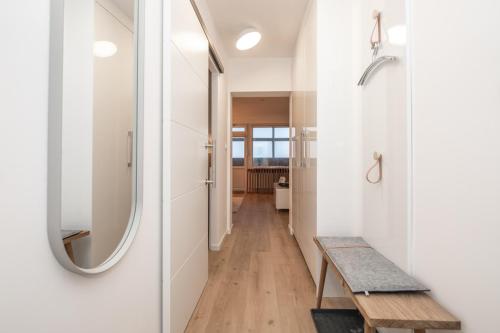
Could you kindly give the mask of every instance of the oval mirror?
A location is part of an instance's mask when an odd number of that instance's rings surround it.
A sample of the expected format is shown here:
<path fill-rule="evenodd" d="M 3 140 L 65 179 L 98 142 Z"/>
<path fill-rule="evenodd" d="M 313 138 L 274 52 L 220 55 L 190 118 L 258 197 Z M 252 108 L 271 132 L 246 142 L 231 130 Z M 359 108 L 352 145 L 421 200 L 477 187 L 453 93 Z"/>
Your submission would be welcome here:
<path fill-rule="evenodd" d="M 139 223 L 141 203 L 142 87 L 141 76 L 142 62 L 142 42 L 140 25 L 142 14 L 142 0 L 51 0 L 50 78 L 48 164 L 48 231 L 51 247 L 58 261 L 66 268 L 74 272 L 84 274 L 95 274 L 109 269 L 123 256 L 133 240 Z"/>

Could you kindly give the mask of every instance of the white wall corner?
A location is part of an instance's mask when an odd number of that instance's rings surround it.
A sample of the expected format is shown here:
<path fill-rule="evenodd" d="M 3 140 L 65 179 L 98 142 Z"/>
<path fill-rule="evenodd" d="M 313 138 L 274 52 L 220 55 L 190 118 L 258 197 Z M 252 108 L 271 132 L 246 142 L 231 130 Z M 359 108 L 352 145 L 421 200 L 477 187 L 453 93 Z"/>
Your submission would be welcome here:
<path fill-rule="evenodd" d="M 215 243 L 210 243 L 209 247 L 211 251 L 220 251 L 222 247 L 223 241 L 224 243 L 225 238 L 228 233 L 226 233 L 228 232 L 224 233 L 219 241 Z"/>
<path fill-rule="evenodd" d="M 234 225 L 232 222 L 232 220 L 228 227 L 227 232 L 228 235 L 232 234 L 232 230 Z"/>

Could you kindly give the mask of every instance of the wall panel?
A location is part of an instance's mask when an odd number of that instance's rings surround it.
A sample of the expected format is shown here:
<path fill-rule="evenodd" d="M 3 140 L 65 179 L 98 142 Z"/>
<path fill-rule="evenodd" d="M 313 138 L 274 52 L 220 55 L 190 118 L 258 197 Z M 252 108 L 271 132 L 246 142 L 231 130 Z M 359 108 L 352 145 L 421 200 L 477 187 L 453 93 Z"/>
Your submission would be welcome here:
<path fill-rule="evenodd" d="M 408 199 L 407 194 L 408 172 L 407 139 L 407 80 L 406 44 L 399 45 L 393 43 L 393 29 L 399 27 L 406 28 L 406 7 L 404 1 L 394 0 L 378 0 L 376 1 L 363 1 L 359 13 L 361 32 L 358 44 L 361 61 L 355 70 L 358 78 L 371 61 L 372 52 L 364 40 L 370 36 L 375 21 L 371 17 L 373 10 L 382 11 L 382 32 L 384 36 L 390 36 L 391 40 L 385 37 L 379 55 L 395 55 L 398 59 L 397 63 L 386 65 L 375 73 L 363 88 L 359 88 L 362 109 L 361 113 L 363 137 L 362 142 L 362 169 L 364 173 L 374 163 L 373 154 L 376 150 L 383 155 L 383 178 L 381 184 L 371 184 L 363 179 L 363 237 L 375 248 L 403 269 L 408 269 L 407 234 L 407 211 Z M 376 171 L 371 177 L 376 179 Z"/>
<path fill-rule="evenodd" d="M 499 330 L 496 321 L 500 305 L 500 265 L 500 247 L 497 242 L 500 231 L 500 172 L 500 112 L 500 50 L 494 33 L 500 29 L 498 17 L 500 2 L 493 0 L 479 2 L 415 0 L 412 5 L 414 48 L 413 130 L 414 134 L 414 240 L 412 245 L 415 275 L 431 288 L 435 297 L 463 322 L 463 332 L 472 333 L 478 332 L 493 333 Z"/>
<path fill-rule="evenodd" d="M 0 259 L 2 263 L 2 276 L 0 284 L 0 332 L 27 333 L 31 332 L 50 333 L 160 332 L 161 328 L 161 165 L 161 1 L 147 1 L 145 27 L 148 38 L 146 45 L 144 139 L 144 169 L 143 208 L 140 225 L 134 242 L 125 256 L 113 269 L 92 278 L 74 274 L 62 268 L 53 255 L 47 239 L 47 146 L 49 62 L 49 1 L 31 0 L 22 2 L 16 1 L 4 3 L 2 14 L 2 39 L 10 49 L 2 55 L 3 74 L 0 78 L 0 87 L 2 91 L 0 119 L 0 139 L 3 155 L 0 171 L 0 197 L 3 220 L 0 224 Z"/>

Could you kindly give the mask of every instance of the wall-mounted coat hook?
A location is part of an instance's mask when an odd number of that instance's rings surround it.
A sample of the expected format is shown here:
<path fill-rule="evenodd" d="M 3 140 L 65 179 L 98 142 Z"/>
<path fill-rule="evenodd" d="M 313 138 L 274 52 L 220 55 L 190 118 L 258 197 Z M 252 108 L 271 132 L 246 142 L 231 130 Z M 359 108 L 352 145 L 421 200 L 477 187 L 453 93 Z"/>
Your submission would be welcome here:
<path fill-rule="evenodd" d="M 382 154 L 378 153 L 379 152 L 374 152 L 373 154 L 373 158 L 375 162 L 368 170 L 366 174 L 366 179 L 369 183 L 374 184 L 380 183 L 382 179 Z M 378 177 L 375 181 L 370 179 L 370 174 L 377 166 L 378 168 Z"/>
<path fill-rule="evenodd" d="M 370 65 L 366 68 L 357 84 L 359 86 L 363 86 L 367 81 L 370 75 L 380 66 L 385 63 L 397 60 L 396 56 L 382 56 L 377 58 L 378 53 L 382 40 L 381 16 L 381 12 L 375 10 L 372 15 L 375 20 L 375 25 L 374 25 L 370 39 L 371 48 L 373 53 L 372 56 L 372 61 Z"/>
<path fill-rule="evenodd" d="M 381 23 L 380 25 L 381 18 L 381 14 L 378 10 L 374 10 L 372 14 L 372 16 L 376 21 L 372 31 L 372 36 L 371 34 L 370 41 L 372 50 L 374 50 L 374 56 L 376 56 L 376 52 L 378 51 L 378 48 L 381 43 L 382 40 L 381 35 Z"/>

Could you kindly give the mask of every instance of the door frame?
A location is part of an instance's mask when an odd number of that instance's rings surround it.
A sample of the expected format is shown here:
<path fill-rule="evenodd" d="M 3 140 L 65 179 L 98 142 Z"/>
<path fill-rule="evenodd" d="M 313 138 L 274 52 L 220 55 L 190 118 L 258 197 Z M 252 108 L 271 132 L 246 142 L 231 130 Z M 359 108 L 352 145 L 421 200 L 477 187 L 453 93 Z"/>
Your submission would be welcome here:
<path fill-rule="evenodd" d="M 219 152 L 221 146 L 217 147 L 218 142 L 217 138 L 219 131 L 218 121 L 221 114 L 221 109 L 223 106 L 219 104 L 221 72 L 217 62 L 210 52 L 209 61 L 209 142 L 215 146 L 212 148 L 211 161 L 208 163 L 212 165 L 212 170 L 209 169 L 208 174 L 208 178 L 215 181 L 214 185 L 209 185 L 209 189 L 208 194 L 209 198 L 208 205 L 209 209 L 208 218 L 208 237 L 209 241 L 208 246 L 210 250 L 215 251 L 220 250 L 220 245 L 217 239 L 213 243 L 214 237 L 217 233 L 217 226 L 216 219 L 218 214 L 217 209 L 218 204 L 217 169 L 217 155 L 223 152 Z"/>
<path fill-rule="evenodd" d="M 226 146 L 227 148 L 227 166 L 226 179 L 227 187 L 226 191 L 227 205 L 227 234 L 231 234 L 233 226 L 232 211 L 233 207 L 232 206 L 233 175 L 232 160 L 232 138 L 233 116 L 233 99 L 236 97 L 289 97 L 291 101 L 292 91 L 232 91 L 228 89 L 228 103 L 227 126 Z M 247 124 L 247 142 L 248 138 L 249 127 Z M 248 168 L 248 161 L 246 161 L 246 168 Z"/>

